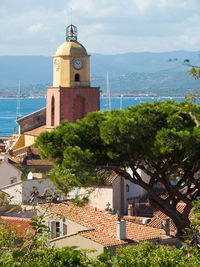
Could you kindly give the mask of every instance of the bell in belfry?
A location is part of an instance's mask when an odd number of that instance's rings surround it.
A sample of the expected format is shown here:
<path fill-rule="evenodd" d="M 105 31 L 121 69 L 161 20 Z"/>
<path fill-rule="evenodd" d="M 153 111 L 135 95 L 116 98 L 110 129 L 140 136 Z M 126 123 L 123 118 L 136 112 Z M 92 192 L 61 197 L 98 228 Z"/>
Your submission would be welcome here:
<path fill-rule="evenodd" d="M 77 30 L 76 26 L 75 26 L 71 24 L 71 25 L 68 26 L 66 30 L 66 41 L 77 41 Z"/>

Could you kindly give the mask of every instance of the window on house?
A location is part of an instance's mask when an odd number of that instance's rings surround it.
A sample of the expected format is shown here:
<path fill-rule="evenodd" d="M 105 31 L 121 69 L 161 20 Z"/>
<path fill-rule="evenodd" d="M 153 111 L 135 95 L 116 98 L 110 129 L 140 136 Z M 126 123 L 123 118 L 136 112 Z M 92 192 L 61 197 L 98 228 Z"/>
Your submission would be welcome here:
<path fill-rule="evenodd" d="M 16 177 L 12 177 L 10 180 L 11 185 L 12 184 L 17 182 L 17 178 Z"/>
<path fill-rule="evenodd" d="M 129 192 L 130 189 L 128 184 L 126 184 L 126 192 Z"/>
<path fill-rule="evenodd" d="M 55 222 L 55 233 L 56 237 L 60 236 L 61 234 L 61 227 L 60 222 Z"/>
<path fill-rule="evenodd" d="M 48 222 L 49 234 L 49 238 L 54 238 L 67 234 L 67 225 L 65 223 L 58 221 L 50 221 Z"/>
<path fill-rule="evenodd" d="M 75 81 L 80 81 L 80 76 L 77 72 L 77 74 L 75 74 Z"/>

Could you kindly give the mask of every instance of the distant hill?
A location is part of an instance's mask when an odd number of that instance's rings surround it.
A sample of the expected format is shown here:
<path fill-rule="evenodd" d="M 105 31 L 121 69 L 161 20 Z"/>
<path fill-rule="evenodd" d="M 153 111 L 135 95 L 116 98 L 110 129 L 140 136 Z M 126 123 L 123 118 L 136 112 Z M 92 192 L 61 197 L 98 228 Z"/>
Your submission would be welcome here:
<path fill-rule="evenodd" d="M 182 64 L 185 59 L 190 59 L 194 64 L 198 64 L 200 61 L 200 52 L 175 51 L 173 52 L 155 53 L 147 52 L 129 53 L 113 55 L 102 55 L 96 54 L 92 55 L 91 59 L 91 63 L 92 71 L 95 74 L 99 73 L 100 75 L 104 74 L 107 69 L 111 74 L 115 75 L 119 75 L 123 73 L 142 72 L 149 72 L 147 73 L 157 72 L 170 69 L 176 71 L 184 71 L 187 69 Z"/>
<path fill-rule="evenodd" d="M 173 52 L 157 53 L 140 52 L 142 53 L 129 53 L 113 55 L 108 55 L 92 54 L 91 61 L 91 83 L 95 86 L 101 86 L 101 90 L 105 92 L 106 86 L 106 72 L 108 72 L 111 92 L 153 93 L 163 95 L 182 95 L 194 88 L 200 88 L 200 81 L 190 78 L 189 77 L 188 69 L 183 63 L 185 59 L 190 59 L 192 64 L 200 65 L 200 52 L 178 51 Z M 46 92 L 46 85 L 52 85 L 53 74 L 52 57 L 38 56 L 0 56 L 0 95 L 4 95 L 12 92 L 16 93 L 19 79 L 21 83 L 22 92 L 34 94 L 42 93 Z"/>
<path fill-rule="evenodd" d="M 50 57 L 38 56 L 0 56 L 0 85 L 14 85 L 18 84 L 18 82 L 20 79 L 22 84 L 28 84 L 49 83 L 52 79 L 52 58 Z"/>

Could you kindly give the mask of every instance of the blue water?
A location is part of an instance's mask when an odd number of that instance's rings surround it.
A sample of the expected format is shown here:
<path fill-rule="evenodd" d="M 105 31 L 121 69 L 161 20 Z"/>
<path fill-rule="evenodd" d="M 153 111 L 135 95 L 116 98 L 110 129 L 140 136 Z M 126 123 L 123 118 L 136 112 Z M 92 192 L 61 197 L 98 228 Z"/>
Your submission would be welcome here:
<path fill-rule="evenodd" d="M 17 99 L 0 99 L 0 136 L 8 136 L 12 134 L 13 132 L 18 130 L 18 128 L 15 122 L 16 118 L 17 103 Z M 44 98 L 38 98 L 40 99 L 34 98 L 36 99 L 21 99 L 20 102 L 20 112 L 22 116 L 28 115 L 29 114 L 46 106 L 46 99 Z M 122 101 L 122 109 L 124 109 L 129 106 L 134 106 L 141 103 L 152 101 L 163 100 L 163 101 L 168 100 L 170 99 L 168 98 L 156 98 L 148 97 L 142 98 L 136 97 L 138 98 L 123 98 Z M 116 109 L 120 108 L 120 103 L 121 99 L 119 98 L 111 98 L 111 107 L 112 109 Z M 106 110 L 108 105 L 107 104 L 107 99 L 105 98 L 101 98 L 100 103 L 100 109 L 102 110 Z M 183 98 L 173 98 L 174 100 L 178 101 L 182 101 L 185 99 Z"/>

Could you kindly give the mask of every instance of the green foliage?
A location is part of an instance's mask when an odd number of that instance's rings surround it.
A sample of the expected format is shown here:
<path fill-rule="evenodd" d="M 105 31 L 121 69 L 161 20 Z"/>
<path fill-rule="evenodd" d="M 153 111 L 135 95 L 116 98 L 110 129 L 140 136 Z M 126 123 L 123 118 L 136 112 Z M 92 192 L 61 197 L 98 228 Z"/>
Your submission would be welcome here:
<path fill-rule="evenodd" d="M 15 227 L 10 225 L 5 222 L 1 222 L 0 225 L 0 253 L 3 259 L 3 255 L 4 255 L 6 259 L 11 257 L 13 253 L 14 257 L 15 256 L 19 254 L 19 256 L 28 254 L 32 251 L 34 251 L 40 248 L 46 247 L 48 228 L 44 223 L 43 218 L 42 216 L 33 216 L 30 224 L 32 227 L 34 231 L 34 233 L 30 232 L 29 230 L 27 233 L 25 228 L 23 233 L 19 231 L 18 227 Z"/>
<path fill-rule="evenodd" d="M 197 227 L 199 231 L 200 229 L 200 196 L 196 201 L 195 200 L 193 204 L 194 206 L 192 213 L 193 217 L 192 224 L 196 229 Z"/>
<path fill-rule="evenodd" d="M 190 76 L 194 77 L 196 79 L 200 79 L 200 69 L 197 67 L 192 67 L 190 71 Z"/>
<path fill-rule="evenodd" d="M 19 231 L 16 229 L 14 229 L 9 225 L 3 222 L 0 222 L 0 249 L 1 261 L 3 257 L 3 256 L 7 255 L 8 251 L 13 251 L 18 250 L 18 249 L 21 245 L 17 242 L 18 240 L 18 235 Z"/>
<path fill-rule="evenodd" d="M 200 250 L 200 197 L 195 201 L 193 203 L 193 208 L 191 218 L 191 226 L 190 228 L 185 230 L 185 246 L 189 253 L 190 252 L 191 248 L 194 253 L 194 248 L 195 246 L 196 250 Z"/>
<path fill-rule="evenodd" d="M 99 112 L 90 113 L 83 119 L 74 123 L 63 122 L 54 130 L 50 132 L 44 132 L 37 139 L 36 146 L 40 148 L 41 155 L 48 158 L 54 162 L 54 168 L 50 173 L 50 178 L 56 185 L 58 189 L 66 193 L 74 187 L 87 187 L 94 184 L 101 184 L 105 182 L 106 176 L 102 175 L 102 171 L 108 170 L 114 171 L 121 176 L 128 179 L 144 188 L 149 194 L 150 203 L 163 212 L 174 221 L 180 235 L 184 229 L 190 227 L 189 213 L 192 208 L 192 202 L 199 195 L 191 193 L 200 186 L 197 174 L 200 168 L 200 129 L 194 120 L 193 115 L 200 116 L 200 107 L 191 105 L 192 112 L 186 108 L 188 101 L 179 103 L 172 101 L 157 101 L 155 102 L 149 102 L 122 110 L 113 110 L 110 112 Z M 158 183 L 162 183 L 170 197 L 164 200 L 158 197 L 152 187 Z M 187 209 L 183 217 L 177 209 L 177 205 L 181 200 L 186 204 Z M 149 183 L 144 181 L 137 170 L 139 168 L 150 177 Z M 134 174 L 132 177 L 127 171 L 128 166 Z M 171 179 L 175 180 L 174 186 L 170 183 Z"/>
<path fill-rule="evenodd" d="M 59 266 L 89 266 L 93 261 L 86 257 L 85 252 L 78 250 L 77 251 L 77 247 L 67 247 L 60 249 L 53 248 L 48 247 L 47 240 L 48 227 L 44 223 L 43 216 L 33 216 L 30 224 L 34 230 L 34 234 L 32 233 L 26 233 L 23 239 L 19 237 L 19 230 L 13 226 L 8 225 L 7 223 L 1 222 L 0 225 L 0 266 L 13 267 L 17 266 L 24 267 L 38 267 L 42 266 L 46 267 Z"/>
<path fill-rule="evenodd" d="M 88 203 L 89 200 L 87 196 L 85 196 L 81 199 L 80 200 L 78 195 L 76 195 L 74 199 L 71 200 L 71 202 L 73 205 L 74 206 L 83 206 Z"/>
<path fill-rule="evenodd" d="M 136 246 L 131 246 L 118 249 L 116 256 L 112 257 L 108 251 L 101 254 L 95 259 L 88 256 L 91 250 L 78 250 L 77 247 L 65 247 L 58 249 L 54 247 L 48 247 L 47 241 L 44 234 L 47 233 L 47 228 L 43 223 L 43 216 L 34 216 L 31 223 L 30 223 L 35 230 L 35 234 L 27 234 L 24 240 L 19 240 L 17 228 L 16 230 L 3 222 L 0 226 L 0 266 L 11 267 L 38 267 L 42 266 L 47 267 L 77 266 L 82 267 L 109 267 L 127 266 L 150 267 L 171 266 L 169 267 L 178 266 L 191 266 L 195 267 L 200 265 L 200 251 L 195 249 L 190 248 L 190 253 L 187 253 L 183 250 L 179 250 L 174 247 L 168 247 L 159 245 L 156 246 L 147 242 Z"/>
<path fill-rule="evenodd" d="M 153 102 L 140 105 L 123 110 L 114 110 L 110 112 L 97 112 L 88 114 L 83 120 L 75 123 L 63 123 L 50 133 L 46 132 L 41 134 L 38 138 L 36 144 L 40 148 L 42 157 L 47 157 L 55 163 L 55 168 L 51 171 L 50 176 L 59 189 L 70 189 L 76 186 L 87 186 L 95 182 L 97 183 L 101 181 L 100 177 L 97 176 L 96 167 L 107 166 L 117 166 L 123 168 L 135 165 L 142 165 L 145 160 L 149 167 L 163 161 L 168 157 L 174 157 L 174 164 L 180 164 L 187 154 L 188 163 L 191 163 L 191 157 L 198 158 L 200 154 L 197 149 L 200 144 L 200 130 L 195 128 L 195 124 L 189 115 L 180 112 L 184 106 L 182 102 L 179 104 L 173 101 L 165 102 Z"/>
<path fill-rule="evenodd" d="M 131 246 L 124 248 L 118 250 L 116 256 L 118 263 L 114 266 L 123 266 L 130 267 L 134 266 L 143 267 L 155 267 L 166 266 L 175 267 L 179 266 L 183 267 L 190 266 L 195 267 L 199 266 L 200 262 L 200 254 L 192 255 L 194 254 L 187 255 L 183 250 L 179 250 L 174 247 L 163 246 L 159 245 L 154 245 L 146 242 L 136 246 Z"/>
<path fill-rule="evenodd" d="M 10 201 L 10 197 L 8 197 L 8 196 L 5 192 L 1 191 L 0 192 L 0 206 L 7 206 L 8 205 Z"/>
<path fill-rule="evenodd" d="M 21 180 L 27 180 L 28 173 L 31 172 L 35 172 L 35 169 L 33 168 L 25 168 L 22 166 L 23 165 L 19 163 L 14 166 L 19 169 L 22 173 L 21 178 Z"/>
<path fill-rule="evenodd" d="M 55 168 L 51 171 L 49 175 L 59 189 L 63 189 L 67 191 L 76 186 L 80 187 L 81 186 L 86 187 L 94 183 L 98 183 L 98 179 L 93 167 L 96 165 L 97 160 L 101 159 L 103 152 L 106 157 L 106 155 L 103 150 L 104 149 L 104 145 L 99 135 L 99 130 L 98 130 L 100 123 L 104 118 L 104 113 L 98 112 L 92 113 L 84 120 L 85 124 L 78 120 L 75 124 L 65 122 L 58 126 L 55 131 L 42 133 L 37 139 L 36 146 L 40 147 L 42 157 L 47 157 L 55 163 Z M 90 142 L 91 149 L 87 149 L 88 141 Z"/>
<path fill-rule="evenodd" d="M 73 267 L 78 266 L 82 267 L 85 266 L 89 266 L 90 262 L 90 260 L 79 250 L 75 249 L 75 247 L 65 247 L 60 249 L 52 248 L 47 248 L 47 247 L 42 249 L 38 249 L 35 251 L 33 251 L 28 254 L 23 252 L 14 253 L 13 252 L 11 256 L 6 258 L 2 261 L 0 261 L 1 266 L 13 267 L 17 266 L 24 267 L 35 267 L 39 266 L 50 267 L 54 266 L 56 267 L 69 266 Z"/>

